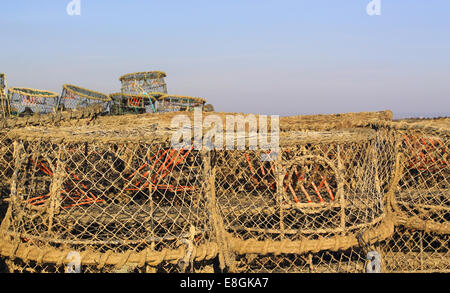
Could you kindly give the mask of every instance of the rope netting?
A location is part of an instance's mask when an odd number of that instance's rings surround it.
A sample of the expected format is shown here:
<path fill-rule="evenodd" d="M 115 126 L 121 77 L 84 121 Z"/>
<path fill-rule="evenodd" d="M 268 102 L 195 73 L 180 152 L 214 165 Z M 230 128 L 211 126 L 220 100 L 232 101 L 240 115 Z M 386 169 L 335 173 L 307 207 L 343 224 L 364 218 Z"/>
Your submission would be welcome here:
<path fill-rule="evenodd" d="M 63 90 L 60 98 L 58 104 L 58 109 L 61 111 L 65 111 L 69 109 L 85 108 L 94 105 L 101 105 L 103 108 L 103 112 L 110 113 L 111 109 L 111 98 L 105 94 L 82 88 L 77 86 L 71 85 L 63 85 Z"/>
<path fill-rule="evenodd" d="M 122 84 L 121 92 L 124 94 L 136 95 L 151 95 L 151 93 L 158 93 L 167 94 L 167 86 L 165 81 L 166 73 L 158 71 L 151 71 L 147 72 L 140 72 L 127 74 L 119 78 Z"/>
<path fill-rule="evenodd" d="M 448 250 L 449 218 L 449 178 L 448 155 L 450 126 L 445 119 L 431 122 L 390 122 L 389 112 L 306 117 L 289 117 L 280 119 L 280 150 L 276 153 L 260 150 L 197 150 L 191 147 L 173 148 L 171 141 L 173 130 L 169 126 L 173 113 L 158 115 L 127 115 L 116 117 L 100 117 L 88 123 L 61 124 L 56 126 L 29 124 L 25 127 L 10 129 L 5 135 L 8 140 L 8 161 L 12 164 L 7 175 L 10 195 L 8 210 L 0 228 L 0 250 L 10 271 L 19 272 L 64 272 L 71 253 L 79 253 L 82 272 L 271 272 L 446 272 L 450 270 Z M 251 138 L 243 134 L 248 144 Z"/>
<path fill-rule="evenodd" d="M 22 88 L 8 88 L 8 96 L 9 108 L 7 111 L 9 115 L 19 116 L 23 116 L 32 115 L 36 113 L 41 114 L 53 113 L 56 109 L 58 97 L 58 94 L 53 92 L 34 89 Z"/>
<path fill-rule="evenodd" d="M 204 99 L 200 98 L 184 96 L 170 95 L 164 95 L 158 99 L 158 112 L 166 112 L 189 111 L 194 111 L 197 107 L 203 110 L 203 106 L 204 106 L 206 102 Z"/>

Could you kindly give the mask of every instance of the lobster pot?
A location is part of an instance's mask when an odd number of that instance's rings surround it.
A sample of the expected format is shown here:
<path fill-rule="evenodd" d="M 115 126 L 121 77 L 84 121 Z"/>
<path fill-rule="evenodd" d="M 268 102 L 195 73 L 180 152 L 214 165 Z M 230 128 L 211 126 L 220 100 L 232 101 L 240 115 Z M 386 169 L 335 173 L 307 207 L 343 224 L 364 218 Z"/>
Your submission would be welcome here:
<path fill-rule="evenodd" d="M 110 95 L 113 103 L 112 109 L 112 113 L 117 115 L 122 114 L 137 113 L 135 114 L 152 113 L 156 113 L 156 97 L 149 95 L 135 95 L 119 93 L 115 93 Z"/>
<path fill-rule="evenodd" d="M 206 102 L 204 99 L 184 96 L 165 95 L 159 98 L 158 103 L 158 112 L 166 112 L 189 111 L 193 111 L 197 108 L 202 110 Z"/>
<path fill-rule="evenodd" d="M 66 256 L 80 254 L 80 263 L 85 272 L 133 272 L 137 271 L 166 272 L 189 271 L 209 266 L 208 262 L 216 257 L 216 252 L 208 247 L 211 238 L 208 214 L 204 191 L 204 159 L 200 153 L 192 149 L 171 149 L 170 136 L 157 133 L 154 128 L 148 126 L 137 129 L 116 127 L 109 129 L 103 126 L 81 128 L 76 131 L 71 128 L 46 129 L 33 127 L 11 132 L 11 136 L 17 138 L 14 144 L 16 173 L 11 180 L 15 193 L 11 195 L 10 211 L 0 234 L 4 236 L 0 250 L 7 258 L 12 271 L 63 271 L 67 263 Z M 19 245 L 12 256 L 8 251 L 11 245 Z"/>
<path fill-rule="evenodd" d="M 167 88 L 165 80 L 166 73 L 158 71 L 151 71 L 147 72 L 142 72 L 127 74 L 119 78 L 122 84 L 121 92 L 125 94 L 137 95 L 150 94 L 154 92 L 159 93 L 167 94 Z"/>
<path fill-rule="evenodd" d="M 84 108 L 89 106 L 98 104 L 102 106 L 105 113 L 109 113 L 111 109 L 111 98 L 104 94 L 86 89 L 72 85 L 63 85 L 63 89 L 61 97 L 59 101 L 58 109 L 62 111 L 69 109 L 73 109 Z"/>
<path fill-rule="evenodd" d="M 31 115 L 36 113 L 41 114 L 45 114 L 54 112 L 57 104 L 58 94 L 52 92 L 40 90 L 24 88 L 10 88 L 8 91 L 8 98 L 10 107 L 9 110 L 12 115 L 20 116 Z"/>
<path fill-rule="evenodd" d="M 448 155 L 450 150 L 450 120 L 437 121 L 433 122 L 403 123 L 394 123 L 388 126 L 393 128 L 397 136 L 399 154 L 397 177 L 398 185 L 395 194 L 393 205 L 400 217 L 416 228 L 426 229 L 449 234 L 450 230 L 449 224 L 450 216 L 450 168 Z"/>
<path fill-rule="evenodd" d="M 281 134 L 279 154 L 266 151 L 227 151 L 219 153 L 215 159 L 215 186 L 218 210 L 230 239 L 232 250 L 238 255 L 292 255 L 303 256 L 309 252 L 330 251 L 344 251 L 359 245 L 356 237 L 362 232 L 364 239 L 384 239 L 390 236 L 393 223 L 386 217 L 376 163 L 378 143 L 375 131 L 368 129 L 355 129 L 351 130 L 328 132 L 294 132 Z M 285 258 L 274 258 L 281 262 Z"/>

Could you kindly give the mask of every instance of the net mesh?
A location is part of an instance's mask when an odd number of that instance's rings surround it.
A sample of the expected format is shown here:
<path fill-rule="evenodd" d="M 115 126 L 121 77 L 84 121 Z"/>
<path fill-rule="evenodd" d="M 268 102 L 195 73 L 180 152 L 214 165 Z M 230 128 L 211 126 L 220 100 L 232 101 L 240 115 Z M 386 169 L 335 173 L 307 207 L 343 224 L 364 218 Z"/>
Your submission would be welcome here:
<path fill-rule="evenodd" d="M 4 257 L 7 269 L 13 272 L 64 272 L 69 262 L 67 255 L 74 251 L 80 254 L 82 272 L 147 272 L 156 273 L 191 272 L 276 272 L 287 273 L 310 272 L 448 272 L 450 268 L 448 249 L 448 224 L 449 182 L 448 152 L 449 120 L 393 122 L 376 114 L 359 115 L 326 116 L 281 119 L 280 150 L 276 153 L 260 150 L 196 150 L 190 147 L 175 150 L 170 141 L 173 131 L 167 126 L 173 114 L 111 117 L 102 117 L 90 122 L 91 126 L 63 124 L 53 128 L 34 126 L 10 129 L 5 135 L 9 147 L 2 149 L 9 157 L 3 161 L 11 164 L 6 193 L 10 194 L 8 210 L 0 228 L 1 241 L 0 254 Z"/>

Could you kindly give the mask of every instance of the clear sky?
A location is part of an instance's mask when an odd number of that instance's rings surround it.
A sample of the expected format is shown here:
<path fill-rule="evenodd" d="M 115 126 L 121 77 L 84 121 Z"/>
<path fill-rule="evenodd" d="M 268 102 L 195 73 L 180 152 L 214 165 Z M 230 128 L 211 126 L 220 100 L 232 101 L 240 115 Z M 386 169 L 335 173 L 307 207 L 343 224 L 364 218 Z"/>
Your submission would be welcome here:
<path fill-rule="evenodd" d="M 81 16 L 68 16 L 65 8 L 71 0 L 0 0 L 0 71 L 7 74 L 8 85 L 52 90 L 60 93 L 65 82 L 108 93 L 120 91 L 119 77 L 128 72 L 159 70 L 167 72 L 168 91 L 173 94 L 204 97 L 220 111 L 287 115 L 368 111 L 391 109 L 397 117 L 416 115 L 429 116 L 450 115 L 450 0 L 381 0 L 381 16 L 369 16 L 365 10 L 370 0 L 222 0 L 166 0 L 162 1 L 116 0 L 81 0 Z"/>

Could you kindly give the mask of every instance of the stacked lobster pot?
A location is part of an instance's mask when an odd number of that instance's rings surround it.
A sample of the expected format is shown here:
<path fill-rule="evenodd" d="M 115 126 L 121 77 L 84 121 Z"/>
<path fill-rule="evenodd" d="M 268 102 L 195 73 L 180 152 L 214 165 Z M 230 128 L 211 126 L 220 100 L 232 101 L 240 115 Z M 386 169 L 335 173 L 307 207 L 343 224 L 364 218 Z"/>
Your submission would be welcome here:
<path fill-rule="evenodd" d="M 112 94 L 111 97 L 114 103 L 113 112 L 115 114 L 140 113 L 156 113 L 156 102 L 158 98 L 166 94 L 167 94 L 167 86 L 165 81 L 166 73 L 158 71 L 150 71 L 148 72 L 140 72 L 127 74 L 119 78 L 122 84 L 121 93 Z"/>
<path fill-rule="evenodd" d="M 58 94 L 48 91 L 34 89 L 24 88 L 15 88 L 9 88 L 8 93 L 9 108 L 8 111 L 11 115 L 16 116 L 24 116 L 36 114 L 43 114 L 54 113 L 56 109 L 57 105 L 58 98 Z"/>
<path fill-rule="evenodd" d="M 0 254 L 11 272 L 62 272 L 78 269 L 82 272 L 332 272 L 449 272 L 448 237 L 449 173 L 448 158 L 450 119 L 409 123 L 392 121 L 392 112 L 370 113 L 285 117 L 280 119 L 278 149 L 253 147 L 262 130 L 256 121 L 257 136 L 234 129 L 231 136 L 244 141 L 244 148 L 221 148 L 219 140 L 209 141 L 206 130 L 202 146 L 173 145 L 173 135 L 179 131 L 168 126 L 175 113 L 134 117 L 102 117 L 90 123 L 69 127 L 65 124 L 55 127 L 28 126 L 20 129 L 11 129 L 5 134 L 9 144 L 4 161 L 12 164 L 7 175 L 10 185 L 10 196 L 8 210 L 0 228 Z M 195 113 L 185 113 L 189 119 Z"/>
<path fill-rule="evenodd" d="M 412 122 L 381 123 L 380 128 L 391 132 L 396 141 L 396 150 L 395 169 L 393 173 L 393 185 L 389 196 L 392 211 L 396 216 L 398 225 L 394 236 L 382 245 L 386 270 L 394 272 L 450 272 L 450 236 L 450 167 L 449 163 L 450 137 L 450 119 L 427 120 Z"/>
<path fill-rule="evenodd" d="M 65 84 L 60 98 L 58 104 L 58 111 L 72 110 L 89 107 L 95 105 L 101 105 L 103 108 L 103 113 L 111 113 L 111 101 L 110 97 L 102 93 L 83 88 L 77 86 Z"/>

